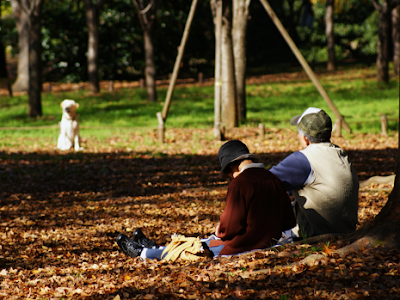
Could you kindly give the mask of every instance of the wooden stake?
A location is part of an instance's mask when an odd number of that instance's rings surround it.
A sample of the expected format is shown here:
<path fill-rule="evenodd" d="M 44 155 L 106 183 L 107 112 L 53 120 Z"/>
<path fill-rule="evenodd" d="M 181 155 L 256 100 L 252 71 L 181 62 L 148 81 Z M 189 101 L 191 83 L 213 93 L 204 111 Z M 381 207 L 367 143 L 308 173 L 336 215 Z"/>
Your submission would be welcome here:
<path fill-rule="evenodd" d="M 198 82 L 201 86 L 203 83 L 203 74 L 204 73 L 200 72 L 198 74 Z"/>
<path fill-rule="evenodd" d="M 265 127 L 263 123 L 259 123 L 258 127 L 259 129 L 259 136 L 261 141 L 263 141 L 265 138 Z"/>
<path fill-rule="evenodd" d="M 381 118 L 381 125 L 382 135 L 384 136 L 388 136 L 388 120 L 386 115 L 382 115 Z"/>
<path fill-rule="evenodd" d="M 335 122 L 334 126 L 333 131 L 335 137 L 341 137 L 342 123 L 342 119 L 337 119 Z"/>
<path fill-rule="evenodd" d="M 157 112 L 157 117 L 159 125 L 158 128 L 158 135 L 159 141 L 160 143 L 164 143 L 165 139 L 165 133 L 164 120 L 163 120 L 161 112 Z"/>

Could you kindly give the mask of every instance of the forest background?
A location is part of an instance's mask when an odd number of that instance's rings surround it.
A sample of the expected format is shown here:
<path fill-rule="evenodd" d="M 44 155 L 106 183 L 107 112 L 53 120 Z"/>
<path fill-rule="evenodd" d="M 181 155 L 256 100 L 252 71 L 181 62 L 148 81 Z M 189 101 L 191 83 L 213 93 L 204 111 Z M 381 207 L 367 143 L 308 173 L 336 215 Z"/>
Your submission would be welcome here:
<path fill-rule="evenodd" d="M 88 39 L 84 1 L 56 1 L 46 0 L 43 5 L 41 22 L 42 42 L 43 81 L 58 82 L 79 82 L 88 80 L 86 51 Z M 143 34 L 136 10 L 131 0 L 104 1 L 99 13 L 100 24 L 99 29 L 99 80 L 137 80 L 142 77 L 145 64 L 143 49 Z M 337 2 L 334 15 L 335 47 L 338 62 L 362 61 L 369 65 L 375 63 L 379 14 L 369 0 L 350 0 Z M 299 65 L 295 57 L 278 31 L 259 1 L 251 1 L 250 6 L 247 35 L 247 75 L 257 75 L 276 72 Z M 273 0 L 269 2 L 311 67 L 326 63 L 328 55 L 326 48 L 325 21 L 326 1 L 314 1 L 314 22 L 307 23 L 303 1 L 287 1 Z M 155 59 L 158 78 L 167 78 L 172 71 L 180 42 L 192 1 L 176 0 L 174 1 L 160 1 L 156 14 L 154 29 Z M 213 77 L 215 52 L 214 26 L 209 1 L 199 1 L 180 69 L 180 78 L 197 78 L 199 72 L 203 73 L 205 78 Z M 1 41 L 6 48 L 10 58 L 15 57 L 18 53 L 18 34 L 9 1 L 2 0 Z M 16 76 L 15 72 L 11 71 L 11 76 Z"/>

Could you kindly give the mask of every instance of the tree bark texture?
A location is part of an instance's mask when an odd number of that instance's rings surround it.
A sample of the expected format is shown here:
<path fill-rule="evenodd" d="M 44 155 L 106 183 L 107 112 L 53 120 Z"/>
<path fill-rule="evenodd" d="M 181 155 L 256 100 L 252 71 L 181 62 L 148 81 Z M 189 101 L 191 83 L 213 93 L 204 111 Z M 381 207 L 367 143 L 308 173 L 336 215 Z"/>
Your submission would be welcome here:
<path fill-rule="evenodd" d="M 102 4 L 102 0 L 98 0 L 94 3 L 90 0 L 84 0 L 85 7 L 86 13 L 86 19 L 88 30 L 88 52 L 87 56 L 88 64 L 88 77 L 89 91 L 93 93 L 97 93 L 100 91 L 99 82 L 98 66 L 99 56 L 99 33 L 98 29 L 99 25 L 99 11 Z"/>
<path fill-rule="evenodd" d="M 221 34 L 222 32 L 221 59 L 221 79 L 222 83 L 221 94 L 221 122 L 223 127 L 228 128 L 238 127 L 236 100 L 235 73 L 234 66 L 233 50 L 232 37 L 231 33 L 232 29 L 231 22 L 232 15 L 231 14 L 231 7 L 230 5 L 231 1 L 227 0 L 223 0 L 222 25 Z"/>
<path fill-rule="evenodd" d="M 388 52 L 389 48 L 390 21 L 390 13 L 388 0 L 383 0 L 381 4 L 378 4 L 375 0 L 374 2 L 375 8 L 378 10 L 379 14 L 378 38 L 377 45 L 377 61 L 376 59 L 377 71 L 376 80 L 378 82 L 389 83 L 389 56 Z"/>
<path fill-rule="evenodd" d="M 146 85 L 148 96 L 148 102 L 153 102 L 157 101 L 156 78 L 156 67 L 155 63 L 154 56 L 153 29 L 156 17 L 156 11 L 158 6 L 159 0 L 152 0 L 148 1 L 138 0 L 132 0 L 137 10 L 138 16 L 143 32 L 144 41 L 145 63 L 145 75 Z"/>
<path fill-rule="evenodd" d="M 17 76 L 16 80 L 12 86 L 12 91 L 17 92 L 28 91 L 29 87 L 29 27 L 29 17 L 27 11 L 22 9 L 19 0 L 10 0 L 13 12 L 13 15 L 18 33 L 18 55 L 17 72 Z"/>
<path fill-rule="evenodd" d="M 398 76 L 400 74 L 399 70 L 400 66 L 400 5 L 399 5 L 392 9 L 392 29 L 393 51 L 394 74 Z"/>
<path fill-rule="evenodd" d="M 6 62 L 5 48 L 3 43 L 4 42 L 0 41 L 0 78 L 4 78 L 8 79 L 7 65 Z M 1 14 L 1 10 L 0 12 L 0 29 L 1 27 L 2 23 Z M 0 8 L 2 4 L 2 1 L 0 0 Z"/>
<path fill-rule="evenodd" d="M 233 0 L 232 34 L 235 75 L 236 93 L 238 117 L 238 121 L 242 122 L 246 120 L 246 34 L 249 12 L 250 0 Z"/>
<path fill-rule="evenodd" d="M 327 69 L 329 71 L 335 71 L 336 69 L 335 43 L 334 36 L 334 1 L 336 0 L 327 0 L 326 13 L 326 28 L 327 50 L 328 54 Z"/>
<path fill-rule="evenodd" d="M 153 33 L 152 25 L 148 24 L 144 30 L 143 34 L 144 38 L 144 42 L 145 60 L 146 63 L 145 68 L 145 76 L 148 99 L 149 102 L 153 102 L 157 101 L 156 78 L 156 68 L 154 58 L 154 49 L 153 36 L 152 31 Z"/>
<path fill-rule="evenodd" d="M 42 48 L 41 44 L 42 40 L 41 31 L 41 24 L 42 0 L 37 0 L 35 6 L 32 10 L 30 14 L 30 33 L 29 56 L 29 92 L 28 90 L 29 98 L 29 108 L 28 113 L 29 117 L 36 117 L 42 115 L 41 94 L 42 88 L 42 80 L 41 76 L 42 74 L 41 53 Z"/>
<path fill-rule="evenodd" d="M 214 27 L 215 33 L 215 54 L 214 89 L 214 138 L 217 140 L 222 140 L 223 138 L 221 128 L 221 65 L 221 55 L 222 17 L 222 0 L 210 0 L 211 11 L 213 16 Z"/>

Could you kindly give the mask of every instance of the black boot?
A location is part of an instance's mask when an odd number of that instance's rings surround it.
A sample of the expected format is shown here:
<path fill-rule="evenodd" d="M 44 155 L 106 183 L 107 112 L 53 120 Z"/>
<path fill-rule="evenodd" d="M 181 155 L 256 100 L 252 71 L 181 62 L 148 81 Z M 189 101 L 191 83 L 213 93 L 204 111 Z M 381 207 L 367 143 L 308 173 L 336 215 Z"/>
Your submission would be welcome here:
<path fill-rule="evenodd" d="M 146 237 L 141 230 L 142 229 L 136 229 L 133 234 L 133 240 L 141 245 L 146 248 L 153 248 L 151 249 L 159 248 L 159 245 L 155 244 L 157 243 L 147 238 Z"/>
<path fill-rule="evenodd" d="M 141 253 L 143 248 L 140 244 L 129 238 L 125 235 L 120 233 L 117 237 L 116 241 L 119 247 L 124 253 L 125 254 L 132 257 L 136 257 L 140 256 Z"/>

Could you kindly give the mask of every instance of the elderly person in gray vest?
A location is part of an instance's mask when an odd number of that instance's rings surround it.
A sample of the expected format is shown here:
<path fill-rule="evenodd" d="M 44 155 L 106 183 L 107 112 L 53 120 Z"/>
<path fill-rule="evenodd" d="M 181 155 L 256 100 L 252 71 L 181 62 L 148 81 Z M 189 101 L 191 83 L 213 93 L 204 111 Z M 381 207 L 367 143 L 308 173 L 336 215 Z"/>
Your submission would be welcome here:
<path fill-rule="evenodd" d="M 336 233 L 343 234 L 353 232 L 358 221 L 358 195 L 359 183 L 357 174 L 344 150 L 330 142 L 332 127 L 332 121 L 325 111 L 318 108 L 310 107 L 300 116 L 294 116 L 289 123 L 298 127 L 299 138 L 304 149 L 293 153 L 287 157 L 277 165 L 271 168 L 270 172 L 276 175 L 285 185 L 287 190 L 294 198 L 293 204 L 298 225 L 292 229 L 292 237 L 305 238 L 328 233 Z"/>

